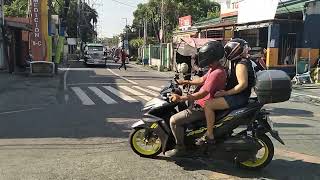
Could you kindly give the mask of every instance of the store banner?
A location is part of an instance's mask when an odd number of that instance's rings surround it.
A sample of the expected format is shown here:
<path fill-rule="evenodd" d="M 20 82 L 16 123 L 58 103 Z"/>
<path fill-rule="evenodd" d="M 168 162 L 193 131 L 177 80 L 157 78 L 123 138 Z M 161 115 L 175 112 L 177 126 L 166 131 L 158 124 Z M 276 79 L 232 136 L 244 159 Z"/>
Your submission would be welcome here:
<path fill-rule="evenodd" d="M 238 15 L 238 24 L 242 23 L 255 22 L 266 20 L 273 20 L 275 16 L 277 9 L 279 1 L 280 0 L 244 0 L 239 2 Z"/>
<path fill-rule="evenodd" d="M 48 11 L 47 0 L 31 0 L 32 6 L 31 10 L 32 16 L 33 33 L 31 35 L 31 48 L 33 57 L 33 61 L 47 61 L 49 60 L 48 55 Z"/>
<path fill-rule="evenodd" d="M 239 6 L 239 2 L 243 0 L 216 0 L 216 2 L 218 2 L 220 4 L 221 8 L 220 14 L 222 18 L 223 17 L 235 16 L 237 15 Z"/>
<path fill-rule="evenodd" d="M 180 17 L 179 20 L 179 27 L 180 29 L 184 29 L 188 28 L 192 26 L 192 16 L 189 15 L 189 16 Z"/>

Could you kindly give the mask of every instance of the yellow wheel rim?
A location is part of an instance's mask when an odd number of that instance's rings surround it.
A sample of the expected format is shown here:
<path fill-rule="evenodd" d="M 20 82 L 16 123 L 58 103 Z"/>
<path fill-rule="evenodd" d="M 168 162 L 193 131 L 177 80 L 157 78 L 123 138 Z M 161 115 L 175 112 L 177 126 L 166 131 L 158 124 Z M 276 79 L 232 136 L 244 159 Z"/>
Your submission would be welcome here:
<path fill-rule="evenodd" d="M 259 144 L 260 142 L 263 146 L 259 151 L 263 149 L 264 149 L 264 152 L 262 157 L 260 158 L 256 158 L 256 160 L 254 161 L 248 160 L 250 161 L 241 162 L 242 165 L 249 167 L 256 167 L 261 165 L 267 160 L 269 155 L 269 151 L 268 147 L 265 142 L 264 142 L 260 140 L 259 139 Z M 258 151 L 257 155 L 259 153 Z"/>
<path fill-rule="evenodd" d="M 141 129 L 137 131 L 136 131 L 132 138 L 132 143 L 135 149 L 136 150 L 140 153 L 144 155 L 152 155 L 157 153 L 161 147 L 161 142 L 159 138 L 158 138 L 152 142 L 148 142 L 147 144 L 144 137 L 145 129 Z"/>

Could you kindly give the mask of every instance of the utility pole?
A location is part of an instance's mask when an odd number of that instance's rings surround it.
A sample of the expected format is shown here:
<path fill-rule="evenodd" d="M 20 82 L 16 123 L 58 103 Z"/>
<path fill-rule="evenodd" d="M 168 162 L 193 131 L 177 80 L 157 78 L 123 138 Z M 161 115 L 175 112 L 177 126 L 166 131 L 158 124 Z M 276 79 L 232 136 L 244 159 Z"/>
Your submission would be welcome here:
<path fill-rule="evenodd" d="M 161 69 L 161 67 L 163 63 L 163 55 L 162 51 L 163 51 L 162 45 L 163 41 L 164 29 L 163 31 L 164 17 L 164 0 L 162 0 L 161 3 L 161 25 L 159 34 L 160 44 L 160 66 L 158 67 L 158 71 L 162 70 Z"/>
<path fill-rule="evenodd" d="M 4 31 L 3 33 L 4 29 L 4 11 L 3 13 L 4 0 L 0 0 L 0 24 L 1 22 L 0 29 L 0 69 L 3 68 L 4 68 L 5 64 L 4 51 L 5 53 L 4 48 L 4 36 L 3 38 Z"/>
<path fill-rule="evenodd" d="M 147 42 L 147 20 L 145 19 L 143 20 L 144 26 L 144 46 L 146 46 Z"/>
<path fill-rule="evenodd" d="M 126 40 L 124 41 L 125 49 L 126 47 L 128 51 L 128 42 L 129 44 L 128 39 L 128 25 L 127 18 L 123 18 L 121 19 L 125 19 L 126 23 L 125 29 L 126 33 L 125 31 L 126 35 L 126 39 L 125 37 Z M 125 42 L 126 42 L 126 43 L 125 44 Z"/>
<path fill-rule="evenodd" d="M 164 29 L 164 0 L 162 0 L 161 5 L 161 21 L 160 36 L 159 34 L 160 38 L 160 43 L 164 42 L 163 41 Z"/>

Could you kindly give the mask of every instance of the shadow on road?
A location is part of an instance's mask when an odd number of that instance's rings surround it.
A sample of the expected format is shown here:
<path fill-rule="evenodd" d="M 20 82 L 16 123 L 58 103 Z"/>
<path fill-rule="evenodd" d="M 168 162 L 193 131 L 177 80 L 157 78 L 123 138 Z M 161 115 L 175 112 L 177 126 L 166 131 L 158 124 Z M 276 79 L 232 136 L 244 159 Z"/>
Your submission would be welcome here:
<path fill-rule="evenodd" d="M 79 138 L 102 137 L 127 138 L 129 135 L 130 125 L 140 118 L 140 111 L 142 104 L 140 103 L 129 103 L 124 109 L 123 104 L 110 105 L 106 106 L 95 106 L 89 107 L 77 105 L 61 106 L 49 106 L 45 109 L 15 114 L 1 115 L 0 128 L 0 139 L 25 138 Z"/>
<path fill-rule="evenodd" d="M 291 116 L 308 117 L 312 117 L 314 116 L 313 112 L 299 109 L 280 108 L 272 108 L 270 111 L 272 115 L 278 115 L 287 116 Z"/>
<path fill-rule="evenodd" d="M 288 123 L 274 123 L 274 125 L 273 123 L 274 127 L 281 128 L 301 128 L 314 127 L 306 124 L 302 124 Z"/>
<path fill-rule="evenodd" d="M 320 178 L 320 164 L 306 162 L 299 160 L 295 160 L 291 161 L 280 159 L 273 160 L 265 169 L 258 171 L 251 171 L 237 168 L 230 162 L 223 161 L 219 160 L 209 160 L 199 159 L 177 158 L 173 159 L 166 157 L 161 157 L 158 159 L 173 162 L 181 167 L 185 170 L 190 171 L 206 170 L 215 172 L 230 176 L 233 176 L 237 178 L 248 178 L 259 179 L 263 178 L 280 179 L 306 179 L 311 180 Z"/>

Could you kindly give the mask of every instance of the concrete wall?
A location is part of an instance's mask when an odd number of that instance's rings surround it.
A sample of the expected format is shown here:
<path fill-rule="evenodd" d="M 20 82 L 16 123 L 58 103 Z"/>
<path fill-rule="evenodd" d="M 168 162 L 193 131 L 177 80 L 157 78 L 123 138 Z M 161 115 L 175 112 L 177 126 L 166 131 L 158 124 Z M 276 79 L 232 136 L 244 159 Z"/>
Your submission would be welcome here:
<path fill-rule="evenodd" d="M 154 66 L 158 66 L 159 68 L 161 65 L 161 61 L 162 60 L 158 59 L 151 58 L 150 63 L 150 65 Z"/>

